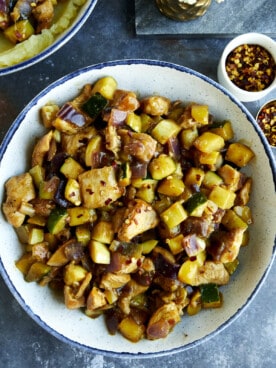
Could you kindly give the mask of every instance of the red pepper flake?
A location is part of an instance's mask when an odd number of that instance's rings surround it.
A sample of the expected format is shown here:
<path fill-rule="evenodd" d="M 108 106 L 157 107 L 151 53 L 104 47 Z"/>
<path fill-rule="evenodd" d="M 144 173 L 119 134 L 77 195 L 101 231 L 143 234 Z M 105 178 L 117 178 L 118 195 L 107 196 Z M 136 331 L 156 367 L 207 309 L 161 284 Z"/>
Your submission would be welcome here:
<path fill-rule="evenodd" d="M 102 180 L 100 182 L 102 186 L 106 186 L 106 182 Z"/>
<path fill-rule="evenodd" d="M 110 204 L 112 201 L 111 197 L 110 199 L 109 197 L 105 202 L 106 205 Z"/>
<path fill-rule="evenodd" d="M 262 91 L 271 85 L 275 78 L 276 72 L 276 66 L 275 61 L 270 53 L 266 49 L 259 45 L 244 44 L 235 48 L 228 56 L 226 60 L 226 71 L 230 79 L 235 85 L 244 90 L 252 92 Z"/>
<path fill-rule="evenodd" d="M 89 188 L 87 188 L 86 191 L 88 194 L 92 195 L 95 193 Z"/>

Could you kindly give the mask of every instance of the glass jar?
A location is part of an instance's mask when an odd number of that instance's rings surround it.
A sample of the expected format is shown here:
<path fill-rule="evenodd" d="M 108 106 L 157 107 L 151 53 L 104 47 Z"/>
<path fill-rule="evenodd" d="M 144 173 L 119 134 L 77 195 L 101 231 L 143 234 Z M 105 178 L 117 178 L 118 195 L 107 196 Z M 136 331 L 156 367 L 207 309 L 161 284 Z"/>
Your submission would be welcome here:
<path fill-rule="evenodd" d="M 194 19 L 203 16 L 211 4 L 211 0 L 156 0 L 157 7 L 158 7 L 161 13 L 170 18 L 175 20 L 182 21 L 186 21 Z"/>

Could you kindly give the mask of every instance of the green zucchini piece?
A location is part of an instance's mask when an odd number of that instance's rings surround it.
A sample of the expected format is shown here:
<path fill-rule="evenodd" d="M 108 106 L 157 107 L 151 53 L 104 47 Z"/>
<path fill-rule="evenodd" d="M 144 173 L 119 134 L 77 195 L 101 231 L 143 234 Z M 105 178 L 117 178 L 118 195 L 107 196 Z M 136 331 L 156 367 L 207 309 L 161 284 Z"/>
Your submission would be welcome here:
<path fill-rule="evenodd" d="M 207 285 L 202 285 L 200 286 L 201 298 L 202 304 L 204 308 L 207 308 L 220 307 L 222 302 L 218 287 L 216 284 L 205 284 Z"/>
<path fill-rule="evenodd" d="M 51 211 L 51 212 L 48 218 L 47 225 L 47 227 L 50 233 L 52 234 L 56 234 L 63 230 L 66 224 L 67 219 L 68 215 L 67 210 L 62 208 L 56 207 Z"/>
<path fill-rule="evenodd" d="M 200 217 L 202 214 L 204 210 L 207 205 L 208 201 L 207 197 L 206 197 L 203 193 L 199 192 L 194 194 L 189 198 L 185 204 L 185 208 L 191 216 L 193 216 Z"/>
<path fill-rule="evenodd" d="M 119 182 L 118 182 L 120 186 L 127 186 L 130 184 L 131 180 L 131 176 L 132 174 L 129 162 L 125 162 L 120 166 L 119 177 Z"/>
<path fill-rule="evenodd" d="M 82 105 L 82 109 L 92 118 L 96 118 L 100 113 L 107 105 L 108 102 L 106 98 L 102 96 L 99 92 L 97 92 L 92 96 Z"/>

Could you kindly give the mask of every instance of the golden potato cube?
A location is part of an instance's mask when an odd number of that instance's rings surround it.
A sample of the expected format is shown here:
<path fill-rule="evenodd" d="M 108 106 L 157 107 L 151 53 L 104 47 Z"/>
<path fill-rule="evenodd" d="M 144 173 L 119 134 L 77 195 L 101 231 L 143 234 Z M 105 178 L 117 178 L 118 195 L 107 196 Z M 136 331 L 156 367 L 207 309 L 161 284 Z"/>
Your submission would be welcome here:
<path fill-rule="evenodd" d="M 96 217 L 96 213 L 95 210 L 82 207 L 75 207 L 71 208 L 68 208 L 67 212 L 69 216 L 69 225 L 72 226 L 76 226 L 80 225 L 93 221 L 95 221 Z"/>
<path fill-rule="evenodd" d="M 116 80 L 112 77 L 111 76 L 107 76 L 100 79 L 95 83 L 92 89 L 92 95 L 98 92 L 99 93 L 104 97 L 109 100 L 111 100 L 113 97 L 114 93 L 117 88 L 117 84 Z"/>
<path fill-rule="evenodd" d="M 182 128 L 172 120 L 170 119 L 163 119 L 152 129 L 151 134 L 159 143 L 164 144 L 171 138 L 176 136 Z"/>
<path fill-rule="evenodd" d="M 231 230 L 235 229 L 239 229 L 246 230 L 248 227 L 247 223 L 239 216 L 232 210 L 231 211 L 230 209 L 226 211 L 223 217 L 221 222 L 227 229 Z"/>
<path fill-rule="evenodd" d="M 70 178 L 67 182 L 65 188 L 64 195 L 67 200 L 76 206 L 79 206 L 81 203 L 80 187 L 78 181 Z"/>
<path fill-rule="evenodd" d="M 210 152 L 200 152 L 199 157 L 198 155 L 199 162 L 200 164 L 207 165 L 215 165 L 217 161 L 219 156 L 219 152 L 217 151 L 214 151 Z"/>
<path fill-rule="evenodd" d="M 110 244 L 112 241 L 114 237 L 113 223 L 106 221 L 99 221 L 93 228 L 91 236 L 92 238 L 93 239 L 99 242 L 106 244 Z"/>
<path fill-rule="evenodd" d="M 171 229 L 175 227 L 185 220 L 188 216 L 187 212 L 180 201 L 178 201 L 174 203 L 168 208 L 160 214 L 160 216 L 163 222 L 167 225 L 169 229 Z"/>
<path fill-rule="evenodd" d="M 215 186 L 212 190 L 209 195 L 209 199 L 215 203 L 216 204 L 222 209 L 229 209 L 233 207 L 236 196 L 236 195 L 233 191 L 217 186 Z"/>
<path fill-rule="evenodd" d="M 89 228 L 89 224 L 85 225 L 80 225 L 76 227 L 75 232 L 76 237 L 78 242 L 82 243 L 83 245 L 87 245 L 91 238 L 91 233 Z"/>
<path fill-rule="evenodd" d="M 215 127 L 210 129 L 210 131 L 221 136 L 225 141 L 231 140 L 234 136 L 234 132 L 232 128 L 232 125 L 230 121 L 224 121 L 224 122 L 216 124 L 217 123 L 213 124 L 217 126 Z"/>
<path fill-rule="evenodd" d="M 110 252 L 107 246 L 104 244 L 94 240 L 91 240 L 89 244 L 89 248 L 91 259 L 92 259 L 94 263 L 101 264 L 109 264 L 111 260 Z"/>
<path fill-rule="evenodd" d="M 87 272 L 82 266 L 74 264 L 72 261 L 70 264 L 65 267 L 64 280 L 65 284 L 70 286 L 75 284 L 78 283 L 84 279 L 87 273 Z"/>
<path fill-rule="evenodd" d="M 225 159 L 228 161 L 232 162 L 237 165 L 237 166 L 242 167 L 246 166 L 253 158 L 255 155 L 253 151 L 247 145 L 240 143 L 237 142 L 235 143 L 230 144 L 226 152 Z"/>
<path fill-rule="evenodd" d="M 168 176 L 167 178 L 163 179 L 163 180 L 159 185 L 157 189 L 158 192 L 165 195 L 170 196 L 178 196 L 182 194 L 184 190 L 184 186 L 185 188 L 183 181 L 179 178 L 175 176 Z"/>
<path fill-rule="evenodd" d="M 133 342 L 137 342 L 142 338 L 145 331 L 145 327 L 146 326 L 137 324 L 135 320 L 130 316 L 128 316 L 121 321 L 119 325 L 119 330 L 124 337 Z"/>
<path fill-rule="evenodd" d="M 198 130 L 195 128 L 191 128 L 189 129 L 184 129 L 180 132 L 179 136 L 182 147 L 188 150 L 191 148 L 195 140 L 198 136 Z"/>
<path fill-rule="evenodd" d="M 197 137 L 193 144 L 199 151 L 209 153 L 207 152 L 219 151 L 223 148 L 225 143 L 223 138 L 220 136 L 216 134 L 207 131 L 207 132 L 202 133 L 198 138 Z"/>
<path fill-rule="evenodd" d="M 128 112 L 127 117 L 125 122 L 133 131 L 138 132 L 138 133 L 142 131 L 142 121 L 140 115 L 138 115 L 131 111 L 132 112 Z"/>
<path fill-rule="evenodd" d="M 151 175 L 153 179 L 158 180 L 160 180 L 172 174 L 176 169 L 176 165 L 174 160 L 169 156 L 164 154 L 160 154 L 157 158 L 152 159 L 152 160 L 149 165 L 149 170 Z"/>
<path fill-rule="evenodd" d="M 166 239 L 166 243 L 167 243 L 173 255 L 175 255 L 183 251 L 183 243 L 184 235 L 182 234 L 180 234 L 176 236 L 175 237 Z"/>
<path fill-rule="evenodd" d="M 83 167 L 75 160 L 71 157 L 68 157 L 64 162 L 60 169 L 60 172 L 67 178 L 77 179 L 79 175 L 80 174 L 85 171 Z"/>
<path fill-rule="evenodd" d="M 189 169 L 185 176 L 184 180 L 184 184 L 188 186 L 196 186 L 200 187 L 204 178 L 205 174 L 205 173 L 202 169 L 193 167 Z"/>
<path fill-rule="evenodd" d="M 209 120 L 209 112 L 208 105 L 204 105 L 194 104 L 192 105 L 191 106 L 191 115 L 194 120 L 202 125 L 204 125 L 208 124 Z"/>

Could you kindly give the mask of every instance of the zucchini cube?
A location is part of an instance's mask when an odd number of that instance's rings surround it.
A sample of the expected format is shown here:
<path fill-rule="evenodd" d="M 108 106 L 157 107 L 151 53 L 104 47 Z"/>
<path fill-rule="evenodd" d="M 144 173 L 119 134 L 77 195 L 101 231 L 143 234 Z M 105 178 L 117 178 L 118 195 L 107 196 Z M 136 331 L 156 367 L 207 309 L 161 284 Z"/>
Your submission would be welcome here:
<path fill-rule="evenodd" d="M 151 133 L 152 135 L 159 143 L 164 144 L 171 138 L 176 136 L 182 128 L 172 120 L 170 119 L 163 119 L 152 129 Z"/>
<path fill-rule="evenodd" d="M 236 195 L 233 191 L 217 186 L 212 189 L 212 190 L 209 195 L 209 199 L 215 203 L 216 204 L 222 209 L 229 209 L 233 207 L 236 196 Z"/>
<path fill-rule="evenodd" d="M 219 151 L 223 148 L 225 143 L 223 138 L 220 136 L 216 134 L 207 131 L 203 133 L 195 140 L 193 145 L 199 150 L 199 151 L 208 153 L 211 152 L 215 151 Z"/>
<path fill-rule="evenodd" d="M 178 201 L 174 203 L 168 208 L 160 214 L 162 221 L 166 224 L 169 229 L 171 229 L 175 227 L 185 220 L 188 216 L 187 212 L 184 208 L 181 201 Z"/>

